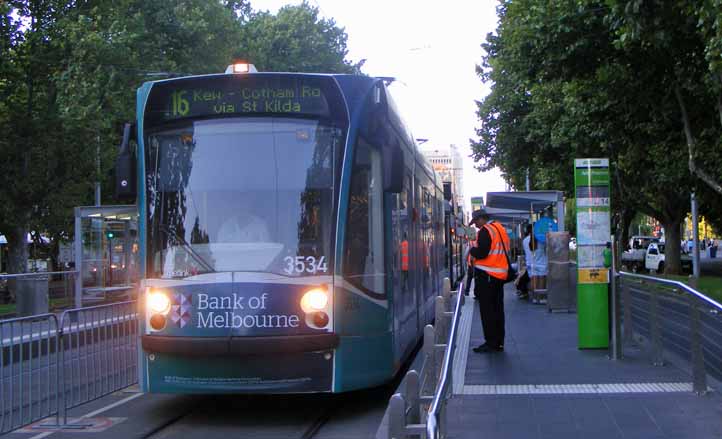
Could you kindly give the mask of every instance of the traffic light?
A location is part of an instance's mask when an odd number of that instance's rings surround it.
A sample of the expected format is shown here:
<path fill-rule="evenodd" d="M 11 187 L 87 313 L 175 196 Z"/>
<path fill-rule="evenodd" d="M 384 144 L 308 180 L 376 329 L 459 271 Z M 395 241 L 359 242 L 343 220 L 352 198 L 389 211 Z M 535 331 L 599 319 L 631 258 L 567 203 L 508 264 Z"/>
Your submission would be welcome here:
<path fill-rule="evenodd" d="M 107 239 L 111 239 L 114 238 L 114 232 L 109 230 L 107 231 L 106 232 L 106 237 Z"/>

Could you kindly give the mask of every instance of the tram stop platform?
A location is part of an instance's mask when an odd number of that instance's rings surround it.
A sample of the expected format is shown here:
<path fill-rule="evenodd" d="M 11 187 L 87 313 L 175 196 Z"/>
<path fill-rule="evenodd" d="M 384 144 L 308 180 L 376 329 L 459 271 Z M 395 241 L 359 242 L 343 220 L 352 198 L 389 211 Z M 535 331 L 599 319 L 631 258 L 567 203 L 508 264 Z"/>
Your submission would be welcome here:
<path fill-rule="evenodd" d="M 470 297 L 463 308 L 453 381 L 454 395 L 449 402 L 447 413 L 448 438 L 538 439 L 613 439 L 617 438 L 646 439 L 658 438 L 681 439 L 722 439 L 722 399 L 718 382 L 708 378 L 709 391 L 701 397 L 692 392 L 692 380 L 682 364 L 676 365 L 653 366 L 647 353 L 638 347 L 625 346 L 623 360 L 608 360 L 608 350 L 581 350 L 577 348 L 577 313 L 549 313 L 546 307 L 517 299 L 511 284 L 505 290 L 506 337 L 504 352 L 488 353 L 474 353 L 471 348 L 483 343 L 483 339 L 478 303 Z"/>

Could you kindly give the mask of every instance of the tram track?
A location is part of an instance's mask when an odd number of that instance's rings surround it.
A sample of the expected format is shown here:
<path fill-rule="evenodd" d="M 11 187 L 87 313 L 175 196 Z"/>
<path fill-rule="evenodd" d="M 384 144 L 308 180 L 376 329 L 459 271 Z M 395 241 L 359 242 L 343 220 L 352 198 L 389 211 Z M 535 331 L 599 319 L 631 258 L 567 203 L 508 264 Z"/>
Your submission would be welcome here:
<path fill-rule="evenodd" d="M 243 437 L 265 439 L 366 439 L 374 437 L 383 418 L 390 397 L 411 365 L 409 361 L 403 365 L 402 369 L 392 382 L 379 387 L 336 394 L 276 394 L 237 395 L 231 394 L 195 395 L 150 395 L 118 408 L 111 415 L 125 420 L 103 434 L 108 439 L 148 438 L 157 439 L 177 438 L 226 439 L 233 437 Z"/>
<path fill-rule="evenodd" d="M 373 437 L 383 416 L 389 397 L 395 387 L 388 385 L 379 388 L 357 391 L 345 394 L 287 395 L 229 395 L 197 396 L 164 412 L 164 418 L 151 427 L 147 425 L 143 435 L 135 436 L 147 439 L 164 439 L 177 437 L 207 439 L 224 439 L 230 437 L 251 437 L 281 439 L 291 438 L 306 439 L 356 439 Z"/>
<path fill-rule="evenodd" d="M 157 426 L 143 436 L 141 437 L 144 439 L 148 439 L 153 437 L 157 437 L 157 433 L 158 434 L 172 426 L 172 425 L 178 423 L 182 419 L 190 415 L 193 410 L 192 409 L 183 413 L 168 420 Z"/>
<path fill-rule="evenodd" d="M 332 408 L 326 408 L 316 419 L 303 433 L 300 437 L 300 439 L 313 439 L 319 432 L 332 418 L 335 412 L 339 411 L 339 407 Z"/>

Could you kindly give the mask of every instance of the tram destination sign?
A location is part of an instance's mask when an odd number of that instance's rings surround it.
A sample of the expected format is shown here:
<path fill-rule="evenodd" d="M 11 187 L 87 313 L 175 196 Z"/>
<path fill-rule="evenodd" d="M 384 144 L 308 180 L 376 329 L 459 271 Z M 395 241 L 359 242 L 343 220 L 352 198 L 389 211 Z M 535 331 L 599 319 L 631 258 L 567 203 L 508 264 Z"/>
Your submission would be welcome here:
<path fill-rule="evenodd" d="M 152 124 L 190 118 L 237 115 L 292 115 L 319 118 L 331 117 L 342 102 L 337 86 L 330 78 L 298 75 L 217 75 L 165 81 L 154 84 L 150 92 L 145 111 L 146 122 Z"/>

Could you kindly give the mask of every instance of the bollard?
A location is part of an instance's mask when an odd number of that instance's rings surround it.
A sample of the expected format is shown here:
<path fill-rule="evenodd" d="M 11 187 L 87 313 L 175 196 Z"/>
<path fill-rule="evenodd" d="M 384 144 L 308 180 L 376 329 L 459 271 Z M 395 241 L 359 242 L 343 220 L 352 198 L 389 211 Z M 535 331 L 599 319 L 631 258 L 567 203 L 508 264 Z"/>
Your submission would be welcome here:
<path fill-rule="evenodd" d="M 435 328 L 431 325 L 426 325 L 424 329 L 423 350 L 425 358 L 425 369 L 426 379 L 425 381 L 426 385 L 432 384 L 434 389 L 435 389 L 438 376 L 436 360 Z M 426 389 L 424 389 L 426 394 Z"/>
<path fill-rule="evenodd" d="M 661 331 L 659 323 L 659 301 L 657 291 L 654 289 L 650 291 L 650 327 L 651 349 L 652 363 L 656 366 L 663 366 L 664 364 L 661 335 Z"/>
<path fill-rule="evenodd" d="M 447 276 L 443 280 L 443 284 L 442 295 L 446 297 L 448 297 L 450 293 L 451 289 L 451 285 L 450 280 Z"/>
<path fill-rule="evenodd" d="M 15 279 L 16 285 L 16 307 L 18 316 L 30 316 L 49 313 L 49 300 L 48 296 L 49 288 L 49 277 L 45 275 L 21 277 Z"/>
<path fill-rule="evenodd" d="M 435 322 L 436 336 L 435 343 L 443 343 L 445 337 L 448 332 L 447 318 L 446 313 L 446 305 L 447 299 L 441 296 L 437 296 L 435 299 Z"/>
<path fill-rule="evenodd" d="M 418 372 L 411 370 L 406 375 L 406 385 L 405 394 L 408 401 L 409 410 L 408 421 L 410 423 L 415 424 L 420 422 L 421 407 L 420 406 L 420 381 Z"/>
<path fill-rule="evenodd" d="M 391 398 L 389 404 L 388 435 L 388 439 L 402 439 L 406 436 L 404 432 L 405 426 L 405 402 L 403 396 L 397 392 Z"/>
<path fill-rule="evenodd" d="M 698 304 L 696 298 L 689 296 L 690 320 L 690 336 L 691 348 L 690 346 L 693 378 L 693 391 L 698 395 L 704 395 L 707 391 L 706 374 L 702 342 L 700 313 Z"/>

